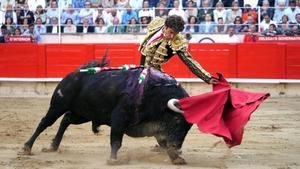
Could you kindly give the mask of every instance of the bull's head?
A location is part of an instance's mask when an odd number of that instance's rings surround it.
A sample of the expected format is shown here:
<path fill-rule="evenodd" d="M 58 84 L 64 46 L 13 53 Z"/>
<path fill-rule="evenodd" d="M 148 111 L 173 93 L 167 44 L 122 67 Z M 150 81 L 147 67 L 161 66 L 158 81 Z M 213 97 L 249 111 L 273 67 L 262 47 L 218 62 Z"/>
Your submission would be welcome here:
<path fill-rule="evenodd" d="M 183 111 L 179 108 L 179 100 L 177 99 L 170 99 L 167 104 L 168 108 L 174 111 L 175 112 L 182 114 L 185 112 Z"/>

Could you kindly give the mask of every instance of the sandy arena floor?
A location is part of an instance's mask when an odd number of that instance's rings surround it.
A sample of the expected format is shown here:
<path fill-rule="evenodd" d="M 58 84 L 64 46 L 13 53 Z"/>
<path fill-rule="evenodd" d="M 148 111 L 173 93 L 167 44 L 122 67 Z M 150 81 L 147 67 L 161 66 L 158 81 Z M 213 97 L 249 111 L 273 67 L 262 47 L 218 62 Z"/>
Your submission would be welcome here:
<path fill-rule="evenodd" d="M 17 155 L 22 148 L 25 141 L 31 136 L 40 120 L 44 116 L 49 105 L 50 98 L 0 98 L 0 169 L 97 169 L 166 169 L 222 168 L 235 169 L 300 169 L 300 98 L 269 98 L 253 115 L 245 130 L 243 144 L 228 150 L 223 142 L 217 144 L 221 139 L 212 135 L 199 133 L 195 125 L 188 134 L 182 148 L 183 153 L 181 157 L 185 158 L 188 164 L 183 166 L 178 166 L 172 165 L 166 153 L 151 151 L 151 147 L 156 144 L 155 138 L 135 138 L 125 137 L 122 148 L 119 153 L 120 158 L 129 160 L 129 164 L 116 166 L 110 166 L 106 164 L 110 152 L 109 139 L 109 127 L 101 126 L 101 134 L 97 136 L 92 133 L 91 128 L 91 123 L 87 123 L 79 126 L 71 125 L 66 132 L 61 145 L 59 151 L 50 153 L 42 152 L 42 149 L 49 147 L 51 140 L 56 132 L 61 119 L 58 120 L 54 125 L 43 132 L 34 144 L 32 151 L 35 154 L 31 156 Z"/>

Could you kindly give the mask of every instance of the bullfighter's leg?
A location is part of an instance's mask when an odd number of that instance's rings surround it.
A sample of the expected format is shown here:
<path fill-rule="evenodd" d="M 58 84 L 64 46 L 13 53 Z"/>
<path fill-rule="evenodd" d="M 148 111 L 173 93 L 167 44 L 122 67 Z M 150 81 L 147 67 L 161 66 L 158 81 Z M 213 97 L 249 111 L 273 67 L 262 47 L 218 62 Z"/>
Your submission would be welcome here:
<path fill-rule="evenodd" d="M 87 119 L 76 114 L 71 112 L 72 111 L 68 111 L 64 116 L 60 124 L 59 128 L 55 137 L 49 149 L 43 149 L 44 152 L 49 152 L 56 151 L 58 148 L 60 144 L 63 137 L 64 133 L 69 125 L 72 124 L 81 124 L 89 121 L 91 121 Z"/>
<path fill-rule="evenodd" d="M 121 146 L 123 137 L 125 131 L 128 126 L 128 121 L 121 108 L 117 108 L 112 112 L 111 121 L 111 130 L 110 137 L 111 151 L 111 155 L 109 161 L 108 159 L 108 164 L 120 164 L 120 161 L 117 160 L 117 153 Z"/>
<path fill-rule="evenodd" d="M 28 141 L 24 144 L 24 149 L 23 147 L 24 152 L 22 153 L 29 155 L 31 154 L 31 149 L 36 139 L 40 134 L 41 133 L 48 127 L 52 125 L 59 117 L 65 113 L 65 111 L 62 111 L 54 110 L 54 108 L 55 107 L 51 106 L 48 111 L 45 117 L 42 118 L 39 124 L 34 133 Z"/>

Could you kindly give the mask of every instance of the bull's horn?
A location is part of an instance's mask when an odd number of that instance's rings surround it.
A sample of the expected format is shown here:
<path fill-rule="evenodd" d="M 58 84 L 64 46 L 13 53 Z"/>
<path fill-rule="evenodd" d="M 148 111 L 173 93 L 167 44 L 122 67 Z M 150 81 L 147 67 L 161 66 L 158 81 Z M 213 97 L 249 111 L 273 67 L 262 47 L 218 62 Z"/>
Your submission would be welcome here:
<path fill-rule="evenodd" d="M 177 99 L 170 99 L 167 104 L 168 107 L 172 110 L 178 113 L 184 114 L 183 113 L 185 112 L 183 111 L 176 106 L 177 104 L 178 106 L 179 100 Z"/>

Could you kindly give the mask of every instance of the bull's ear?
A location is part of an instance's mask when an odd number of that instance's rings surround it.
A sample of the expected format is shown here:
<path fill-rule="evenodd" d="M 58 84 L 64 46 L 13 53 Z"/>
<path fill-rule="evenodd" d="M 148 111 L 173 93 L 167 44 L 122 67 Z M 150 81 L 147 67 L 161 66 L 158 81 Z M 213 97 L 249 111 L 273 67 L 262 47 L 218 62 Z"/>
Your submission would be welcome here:
<path fill-rule="evenodd" d="M 175 112 L 182 114 L 185 112 L 183 111 L 179 108 L 179 100 L 177 99 L 170 99 L 167 104 L 168 108 Z"/>

